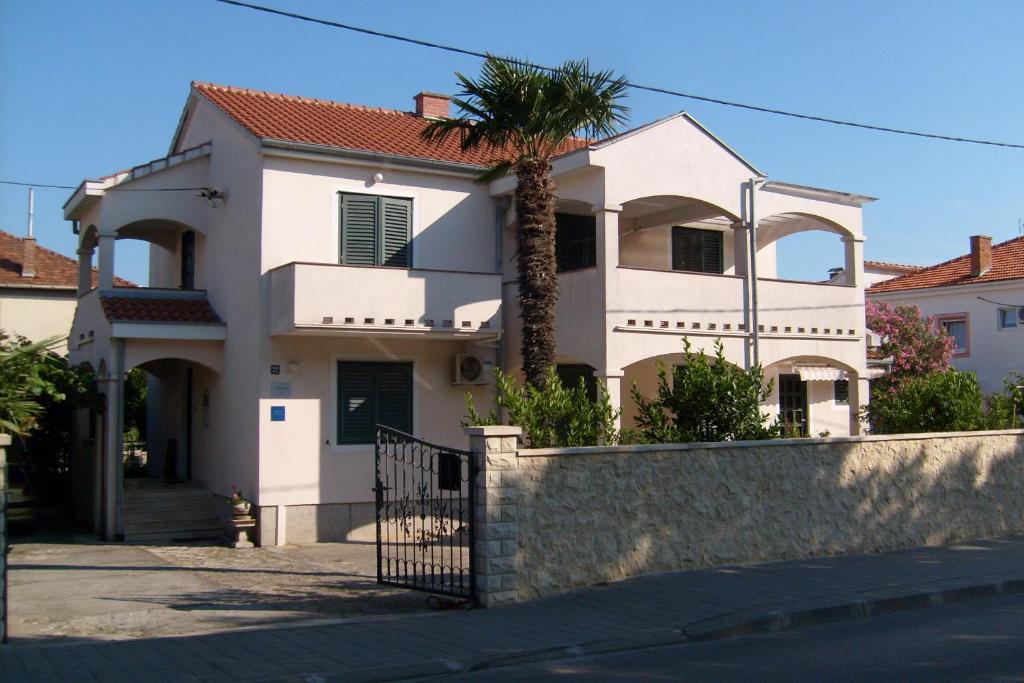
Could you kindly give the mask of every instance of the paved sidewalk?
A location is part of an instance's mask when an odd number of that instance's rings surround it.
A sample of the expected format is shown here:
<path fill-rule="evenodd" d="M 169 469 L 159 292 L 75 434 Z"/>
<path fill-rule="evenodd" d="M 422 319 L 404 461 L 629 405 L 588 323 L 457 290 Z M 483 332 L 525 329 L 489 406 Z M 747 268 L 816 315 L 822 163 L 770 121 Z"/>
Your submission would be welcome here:
<path fill-rule="evenodd" d="M 138 680 L 171 681 L 234 679 L 239 680 L 350 681 L 399 679 L 475 670 L 518 662 L 590 654 L 741 634 L 931 605 L 965 598 L 1024 591 L 1024 536 L 878 554 L 812 559 L 652 575 L 502 609 L 455 611 L 317 626 L 252 630 L 184 637 L 58 645 L 10 645 L 0 649 L 0 677 L 7 683 L 19 681 Z"/>

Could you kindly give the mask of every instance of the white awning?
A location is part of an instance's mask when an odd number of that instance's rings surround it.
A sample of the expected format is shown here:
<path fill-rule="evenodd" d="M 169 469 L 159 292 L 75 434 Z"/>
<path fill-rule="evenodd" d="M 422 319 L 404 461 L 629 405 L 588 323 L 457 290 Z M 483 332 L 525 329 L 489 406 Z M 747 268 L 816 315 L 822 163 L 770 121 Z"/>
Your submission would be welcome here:
<path fill-rule="evenodd" d="M 875 379 L 883 376 L 887 374 L 887 371 L 885 367 L 867 367 L 866 378 L 869 379 Z"/>
<path fill-rule="evenodd" d="M 847 375 L 845 371 L 837 368 L 816 366 L 808 367 L 798 367 L 794 368 L 800 376 L 802 381 L 828 381 L 833 382 L 847 379 Z"/>

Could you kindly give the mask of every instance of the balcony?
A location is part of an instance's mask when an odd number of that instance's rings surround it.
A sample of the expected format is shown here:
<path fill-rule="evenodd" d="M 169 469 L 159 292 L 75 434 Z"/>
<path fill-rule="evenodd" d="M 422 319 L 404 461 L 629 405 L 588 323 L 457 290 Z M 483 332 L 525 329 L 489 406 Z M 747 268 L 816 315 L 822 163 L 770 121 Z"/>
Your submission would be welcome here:
<path fill-rule="evenodd" d="M 295 262 L 270 270 L 271 333 L 275 335 L 330 335 L 334 336 L 367 335 L 416 335 L 437 338 L 491 337 L 500 333 L 501 283 L 498 274 Z"/>

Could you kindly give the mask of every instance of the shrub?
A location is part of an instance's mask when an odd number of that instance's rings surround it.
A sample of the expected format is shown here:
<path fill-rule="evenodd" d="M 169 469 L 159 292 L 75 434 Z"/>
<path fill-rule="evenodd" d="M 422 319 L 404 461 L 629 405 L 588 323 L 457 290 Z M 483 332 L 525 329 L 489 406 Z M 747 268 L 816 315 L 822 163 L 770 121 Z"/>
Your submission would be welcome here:
<path fill-rule="evenodd" d="M 879 349 L 893 360 L 890 372 L 874 382 L 879 385 L 892 386 L 900 384 L 907 377 L 917 377 L 948 369 L 953 349 L 953 339 L 936 325 L 933 317 L 923 318 L 920 309 L 916 306 L 907 305 L 893 306 L 884 302 L 868 301 L 865 306 L 867 328 L 884 337 Z"/>
<path fill-rule="evenodd" d="M 725 360 L 723 344 L 719 338 L 714 342 L 714 360 L 693 351 L 690 341 L 684 338 L 685 363 L 675 369 L 670 385 L 666 368 L 659 364 L 658 394 L 652 400 L 642 395 L 635 384 L 630 391 L 638 407 L 637 428 L 639 440 L 646 443 L 699 442 L 766 439 L 780 436 L 779 424 L 769 424 L 767 414 L 761 412 L 761 404 L 772 393 L 772 382 L 764 383 L 763 369 L 758 364 L 745 371 Z"/>
<path fill-rule="evenodd" d="M 603 383 L 597 382 L 597 401 L 592 401 L 588 396 L 583 378 L 576 387 L 565 387 L 553 367 L 548 371 L 542 388 L 520 384 L 512 377 L 496 369 L 496 404 L 505 410 L 509 423 L 523 428 L 526 443 L 533 448 L 593 446 L 616 443 L 618 436 L 614 425 L 619 413 L 611 407 L 609 395 Z M 463 425 L 477 425 L 498 424 L 497 416 L 492 412 L 486 417 L 480 415 L 476 408 L 472 395 L 467 393 L 466 398 L 467 417 Z"/>
<path fill-rule="evenodd" d="M 985 424 L 980 386 L 974 373 L 950 369 L 917 377 L 907 377 L 898 386 L 877 385 L 873 387 L 870 406 L 866 410 L 873 432 L 886 434 L 955 431 L 968 431 L 982 428 Z"/>
<path fill-rule="evenodd" d="M 1012 429 L 1024 426 L 1024 389 L 1017 389 L 1024 384 L 1024 373 L 1018 372 L 1011 372 L 1003 381 L 1004 387 L 1003 391 L 988 395 L 985 399 L 985 426 L 989 429 Z"/>

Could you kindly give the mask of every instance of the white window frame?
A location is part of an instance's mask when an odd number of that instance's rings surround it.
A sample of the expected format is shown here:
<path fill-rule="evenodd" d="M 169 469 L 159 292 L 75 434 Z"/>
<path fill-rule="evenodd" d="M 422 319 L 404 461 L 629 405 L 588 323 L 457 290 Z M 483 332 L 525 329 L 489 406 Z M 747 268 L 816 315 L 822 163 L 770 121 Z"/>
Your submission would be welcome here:
<path fill-rule="evenodd" d="M 945 323 L 956 322 L 963 322 L 965 330 L 965 347 L 961 349 L 953 348 L 953 356 L 958 358 L 969 357 L 970 353 L 970 329 L 969 316 L 967 312 L 959 312 L 957 313 L 942 314 L 936 316 L 936 323 L 942 330 L 948 334 L 945 327 Z"/>
<path fill-rule="evenodd" d="M 1024 325 L 1024 319 L 1022 319 L 1024 308 L 1012 306 L 1006 306 L 997 308 L 997 330 L 1010 330 L 1017 329 Z M 1003 323 L 1008 320 L 1013 322 L 1008 325 Z"/>

